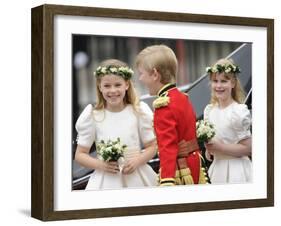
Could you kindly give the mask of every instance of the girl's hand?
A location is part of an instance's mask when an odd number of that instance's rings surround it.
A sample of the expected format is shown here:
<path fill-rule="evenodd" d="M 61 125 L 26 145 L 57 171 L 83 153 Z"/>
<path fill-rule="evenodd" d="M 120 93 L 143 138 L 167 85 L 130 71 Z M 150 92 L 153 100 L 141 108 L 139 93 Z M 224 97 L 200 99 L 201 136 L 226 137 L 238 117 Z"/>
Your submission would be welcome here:
<path fill-rule="evenodd" d="M 207 151 L 208 149 L 209 154 L 213 154 L 212 155 L 217 151 L 219 151 L 223 149 L 223 142 L 221 140 L 217 139 L 211 139 L 208 143 L 204 143 L 205 148 L 206 148 Z"/>
<path fill-rule="evenodd" d="M 106 172 L 110 173 L 115 174 L 119 172 L 119 167 L 117 162 L 115 161 L 106 162 L 101 160 L 100 161 L 97 168 Z"/>
<path fill-rule="evenodd" d="M 134 172 L 137 168 L 139 165 L 139 161 L 137 157 L 136 158 L 132 158 L 128 160 L 127 159 L 123 167 L 122 172 L 124 174 L 130 174 Z"/>

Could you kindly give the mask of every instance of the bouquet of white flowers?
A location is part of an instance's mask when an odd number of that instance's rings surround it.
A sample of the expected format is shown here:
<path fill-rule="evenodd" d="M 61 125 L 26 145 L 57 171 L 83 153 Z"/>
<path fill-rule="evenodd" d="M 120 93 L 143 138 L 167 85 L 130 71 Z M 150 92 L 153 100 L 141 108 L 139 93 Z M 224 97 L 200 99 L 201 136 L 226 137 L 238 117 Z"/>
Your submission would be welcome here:
<path fill-rule="evenodd" d="M 124 156 L 124 152 L 127 146 L 128 145 L 121 144 L 120 138 L 116 138 L 118 139 L 115 141 L 108 140 L 107 142 L 104 142 L 102 139 L 101 142 L 97 143 L 97 153 L 101 156 L 103 160 L 107 162 L 110 161 L 118 161 L 119 159 L 120 158 Z"/>
<path fill-rule="evenodd" d="M 198 141 L 199 142 L 207 142 L 212 138 L 215 136 L 215 130 L 214 125 L 205 120 L 200 120 L 196 122 L 196 133 Z"/>

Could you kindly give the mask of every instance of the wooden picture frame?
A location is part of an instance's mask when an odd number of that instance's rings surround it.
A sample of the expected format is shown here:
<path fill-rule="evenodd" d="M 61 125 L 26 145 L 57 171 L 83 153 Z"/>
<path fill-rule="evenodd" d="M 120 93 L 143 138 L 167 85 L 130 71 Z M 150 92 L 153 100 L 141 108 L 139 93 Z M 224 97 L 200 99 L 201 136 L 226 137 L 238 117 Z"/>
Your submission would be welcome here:
<path fill-rule="evenodd" d="M 241 208 L 272 206 L 274 205 L 274 19 L 268 19 L 204 15 L 196 14 L 174 13 L 117 9 L 84 7 L 55 5 L 43 5 L 32 9 L 32 120 L 32 185 L 31 216 L 44 221 L 54 220 L 75 219 L 122 216 L 150 214 L 158 214 L 193 211 L 200 211 Z M 262 198 L 253 198 L 249 199 L 205 202 L 179 203 L 152 205 L 141 205 L 122 207 L 83 209 L 55 210 L 54 203 L 56 198 L 54 194 L 55 181 L 54 176 L 54 113 L 56 110 L 54 103 L 54 38 L 56 31 L 54 28 L 54 19 L 59 15 L 78 17 L 91 17 L 148 21 L 161 22 L 179 22 L 186 23 L 220 25 L 260 28 L 264 28 L 267 34 L 266 41 L 266 86 L 267 120 L 266 147 L 266 197 Z"/>

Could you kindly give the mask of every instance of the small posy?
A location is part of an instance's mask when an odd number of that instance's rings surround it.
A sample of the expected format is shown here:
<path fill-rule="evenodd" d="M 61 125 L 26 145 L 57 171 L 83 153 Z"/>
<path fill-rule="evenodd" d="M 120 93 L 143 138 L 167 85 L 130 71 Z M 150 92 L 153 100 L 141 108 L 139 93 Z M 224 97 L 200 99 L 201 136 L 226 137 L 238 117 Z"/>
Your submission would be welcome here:
<path fill-rule="evenodd" d="M 205 120 L 200 120 L 196 122 L 196 132 L 197 138 L 199 142 L 207 142 L 215 136 L 215 130 L 214 125 Z"/>
<path fill-rule="evenodd" d="M 108 140 L 106 143 L 102 140 L 97 145 L 97 151 L 104 161 L 108 162 L 109 161 L 118 161 L 118 159 L 124 156 L 124 152 L 127 146 L 128 145 L 121 144 L 120 138 L 116 138 L 118 139 L 115 141 Z"/>

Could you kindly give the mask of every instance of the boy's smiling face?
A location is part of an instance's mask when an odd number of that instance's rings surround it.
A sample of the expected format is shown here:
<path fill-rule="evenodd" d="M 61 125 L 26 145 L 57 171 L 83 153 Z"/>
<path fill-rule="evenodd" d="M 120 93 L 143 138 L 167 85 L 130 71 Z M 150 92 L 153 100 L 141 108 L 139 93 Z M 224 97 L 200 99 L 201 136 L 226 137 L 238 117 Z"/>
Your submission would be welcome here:
<path fill-rule="evenodd" d="M 150 95 L 157 95 L 158 89 L 159 91 L 158 80 L 159 80 L 158 77 L 160 75 L 156 75 L 154 71 L 150 72 L 144 69 L 144 68 L 140 66 L 138 67 L 139 81 L 142 83 L 147 87 Z"/>

